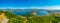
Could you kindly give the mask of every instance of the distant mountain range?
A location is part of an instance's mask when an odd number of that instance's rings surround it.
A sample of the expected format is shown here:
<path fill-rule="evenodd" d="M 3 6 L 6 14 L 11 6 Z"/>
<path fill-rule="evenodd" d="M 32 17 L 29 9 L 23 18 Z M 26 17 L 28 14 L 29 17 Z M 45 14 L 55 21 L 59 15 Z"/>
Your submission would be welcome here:
<path fill-rule="evenodd" d="M 12 14 L 23 15 L 29 13 L 33 10 L 35 10 L 37 13 L 37 15 L 44 15 L 48 14 L 52 12 L 60 12 L 60 10 L 52 10 L 40 9 L 3 9 L 4 11 L 8 11 L 14 13 Z"/>

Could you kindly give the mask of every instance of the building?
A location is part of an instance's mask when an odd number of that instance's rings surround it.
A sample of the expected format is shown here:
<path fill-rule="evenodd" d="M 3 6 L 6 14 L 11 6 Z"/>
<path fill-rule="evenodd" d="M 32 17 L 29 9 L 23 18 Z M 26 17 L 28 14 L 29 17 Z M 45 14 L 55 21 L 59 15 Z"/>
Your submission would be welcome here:
<path fill-rule="evenodd" d="M 36 15 L 37 15 L 37 13 L 34 9 L 33 11 L 32 9 L 31 14 Z"/>

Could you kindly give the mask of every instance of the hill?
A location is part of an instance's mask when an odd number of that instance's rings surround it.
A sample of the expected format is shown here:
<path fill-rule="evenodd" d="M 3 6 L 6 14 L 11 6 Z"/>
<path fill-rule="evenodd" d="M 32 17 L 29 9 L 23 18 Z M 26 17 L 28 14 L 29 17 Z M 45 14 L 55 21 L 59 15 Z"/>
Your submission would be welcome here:
<path fill-rule="evenodd" d="M 2 12 L 6 13 L 5 14 L 9 20 L 8 23 L 56 23 L 60 22 L 60 14 L 57 14 L 51 13 L 51 15 L 47 16 L 39 16 L 31 14 L 27 14 L 29 15 L 25 14 L 24 16 L 20 15 L 22 16 L 19 15 L 19 16 L 10 12 L 6 11 L 4 12 L 4 11 L 0 11 L 1 12 Z M 56 15 L 57 15 L 57 16 L 56 17 Z"/>

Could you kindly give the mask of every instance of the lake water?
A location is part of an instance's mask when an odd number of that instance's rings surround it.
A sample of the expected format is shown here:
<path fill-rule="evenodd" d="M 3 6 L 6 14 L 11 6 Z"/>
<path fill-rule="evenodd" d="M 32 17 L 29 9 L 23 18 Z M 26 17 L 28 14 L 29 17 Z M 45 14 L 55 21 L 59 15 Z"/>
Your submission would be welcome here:
<path fill-rule="evenodd" d="M 23 10 L 19 11 L 15 10 L 17 11 L 13 11 L 13 13 L 19 15 L 23 15 L 31 12 L 33 10 Z M 39 15 L 44 15 L 49 14 L 49 12 L 45 10 L 36 10 L 38 16 Z"/>

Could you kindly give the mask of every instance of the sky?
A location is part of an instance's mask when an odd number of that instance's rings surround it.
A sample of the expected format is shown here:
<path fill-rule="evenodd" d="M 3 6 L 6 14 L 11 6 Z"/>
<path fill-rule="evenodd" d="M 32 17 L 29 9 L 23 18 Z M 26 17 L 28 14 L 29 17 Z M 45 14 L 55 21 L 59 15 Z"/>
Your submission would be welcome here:
<path fill-rule="evenodd" d="M 60 0 L 0 0 L 0 9 L 60 9 Z"/>

